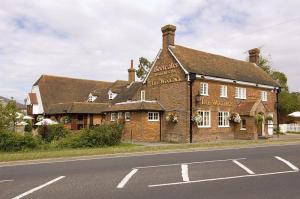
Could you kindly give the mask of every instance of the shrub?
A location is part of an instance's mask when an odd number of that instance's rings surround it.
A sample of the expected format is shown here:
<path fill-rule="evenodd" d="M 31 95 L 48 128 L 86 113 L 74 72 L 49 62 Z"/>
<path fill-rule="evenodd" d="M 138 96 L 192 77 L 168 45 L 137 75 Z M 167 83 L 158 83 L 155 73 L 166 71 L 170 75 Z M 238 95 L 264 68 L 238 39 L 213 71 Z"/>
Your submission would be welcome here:
<path fill-rule="evenodd" d="M 29 123 L 25 126 L 24 131 L 27 132 L 32 132 L 33 127 L 32 122 L 31 120 L 28 120 L 25 122 Z"/>
<path fill-rule="evenodd" d="M 0 131 L 0 150 L 8 152 L 9 151 L 18 151 L 30 149 L 34 149 L 38 147 L 39 145 L 39 144 L 38 140 L 33 137 L 32 135 L 28 134 L 22 135 L 12 132 L 4 131 Z"/>
<path fill-rule="evenodd" d="M 91 147 L 98 147 L 111 146 L 119 144 L 121 142 L 122 128 L 123 130 L 122 125 L 115 123 L 113 124 L 103 124 L 97 127 L 95 127 L 91 129 L 85 129 L 81 130 L 78 134 L 71 136 L 68 137 L 62 140 L 59 144 L 59 146 L 64 147 L 76 148 Z"/>
<path fill-rule="evenodd" d="M 62 138 L 65 138 L 70 132 L 69 130 L 65 128 L 63 124 L 57 124 L 53 125 L 42 125 L 38 127 L 38 132 L 42 139 L 43 140 L 46 142 L 51 142 L 55 140 L 58 140 Z"/>

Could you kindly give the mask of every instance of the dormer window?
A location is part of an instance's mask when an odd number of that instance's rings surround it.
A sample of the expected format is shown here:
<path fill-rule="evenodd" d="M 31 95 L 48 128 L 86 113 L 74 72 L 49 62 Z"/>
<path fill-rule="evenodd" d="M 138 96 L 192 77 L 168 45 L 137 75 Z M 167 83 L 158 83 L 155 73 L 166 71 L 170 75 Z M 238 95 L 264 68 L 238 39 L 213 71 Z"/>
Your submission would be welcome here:
<path fill-rule="evenodd" d="M 118 94 L 114 93 L 110 90 L 108 92 L 108 96 L 109 100 L 110 100 L 114 99 L 117 95 Z"/>
<path fill-rule="evenodd" d="M 97 98 L 97 96 L 93 96 L 93 95 L 91 92 L 88 97 L 88 100 L 86 101 L 90 102 L 94 102 Z"/>

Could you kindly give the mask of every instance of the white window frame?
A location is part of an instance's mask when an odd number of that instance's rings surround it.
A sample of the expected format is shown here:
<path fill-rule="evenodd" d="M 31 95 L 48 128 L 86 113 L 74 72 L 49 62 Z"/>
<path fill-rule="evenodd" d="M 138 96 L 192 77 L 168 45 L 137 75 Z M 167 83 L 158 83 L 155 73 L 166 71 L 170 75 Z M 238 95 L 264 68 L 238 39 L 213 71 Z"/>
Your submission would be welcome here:
<path fill-rule="evenodd" d="M 130 121 L 131 117 L 131 113 L 129 112 L 125 112 L 125 121 Z"/>
<path fill-rule="evenodd" d="M 123 112 L 118 112 L 117 117 L 117 119 L 122 119 L 123 114 L 121 113 Z"/>
<path fill-rule="evenodd" d="M 197 127 L 200 128 L 210 128 L 211 126 L 211 111 L 209 110 L 198 110 L 198 115 L 199 113 L 202 118 L 202 121 L 197 124 Z M 207 119 L 204 123 L 204 118 L 207 117 L 208 115 L 208 121 Z"/>
<path fill-rule="evenodd" d="M 202 82 L 200 84 L 200 91 L 199 91 L 201 96 L 208 96 L 208 83 Z"/>
<path fill-rule="evenodd" d="M 141 101 L 145 101 L 145 90 L 141 90 Z"/>
<path fill-rule="evenodd" d="M 218 127 L 230 127 L 229 120 L 229 112 L 227 111 L 219 111 L 218 114 Z"/>
<path fill-rule="evenodd" d="M 268 100 L 268 92 L 266 91 L 261 91 L 261 99 L 263 102 L 267 102 Z"/>
<path fill-rule="evenodd" d="M 240 130 L 247 130 L 246 125 L 247 127 L 247 123 L 246 119 L 242 119 L 241 118 L 240 126 Z M 243 120 L 245 121 L 245 126 L 243 126 Z"/>
<path fill-rule="evenodd" d="M 247 97 L 246 88 L 242 87 L 241 87 L 236 87 L 235 94 L 235 98 L 238 99 L 246 99 L 247 98 L 246 95 Z"/>
<path fill-rule="evenodd" d="M 220 88 L 220 97 L 227 98 L 228 96 L 228 89 L 227 85 L 221 85 Z"/>
<path fill-rule="evenodd" d="M 148 112 L 148 121 L 159 121 L 159 112 Z"/>
<path fill-rule="evenodd" d="M 111 121 L 116 121 L 116 113 L 111 113 Z"/>

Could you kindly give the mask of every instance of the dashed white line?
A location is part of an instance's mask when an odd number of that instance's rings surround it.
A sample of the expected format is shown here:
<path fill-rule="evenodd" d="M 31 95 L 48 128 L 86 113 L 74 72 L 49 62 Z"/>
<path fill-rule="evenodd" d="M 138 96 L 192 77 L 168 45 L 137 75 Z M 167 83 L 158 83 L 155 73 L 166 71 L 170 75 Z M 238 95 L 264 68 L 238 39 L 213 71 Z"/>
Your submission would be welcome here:
<path fill-rule="evenodd" d="M 264 176 L 280 174 L 291 173 L 299 172 L 294 170 L 292 171 L 285 171 L 281 172 L 267 173 L 259 174 L 249 175 L 233 176 L 229 177 L 215 178 L 199 180 L 184 182 L 164 183 L 166 184 L 147 185 L 149 186 L 147 187 L 158 187 L 167 186 L 176 185 L 185 184 L 196 183 L 212 181 L 226 180 L 231 179 L 244 178 L 249 177 Z"/>
<path fill-rule="evenodd" d="M 15 181 L 12 179 L 8 179 L 10 180 L 0 180 L 0 183 L 8 182 Z"/>
<path fill-rule="evenodd" d="M 255 173 L 243 164 L 236 160 L 233 160 L 233 162 L 247 172 L 248 174 L 252 175 L 256 174 Z"/>
<path fill-rule="evenodd" d="M 299 168 L 298 168 L 290 162 L 278 156 L 275 156 L 275 158 L 283 162 L 295 171 L 299 171 Z"/>
<path fill-rule="evenodd" d="M 123 188 L 130 179 L 138 170 L 139 169 L 134 169 L 129 173 L 127 174 L 117 186 L 117 188 L 121 189 L 122 188 Z"/>
<path fill-rule="evenodd" d="M 182 177 L 183 181 L 187 182 L 190 181 L 189 178 L 188 169 L 188 165 L 186 164 L 181 164 L 181 169 Z"/>
<path fill-rule="evenodd" d="M 18 199 L 23 198 L 23 197 L 28 195 L 47 186 L 55 182 L 60 180 L 66 176 L 61 176 L 59 177 L 54 179 L 46 183 L 32 189 L 28 191 L 13 198 L 11 199 Z"/>

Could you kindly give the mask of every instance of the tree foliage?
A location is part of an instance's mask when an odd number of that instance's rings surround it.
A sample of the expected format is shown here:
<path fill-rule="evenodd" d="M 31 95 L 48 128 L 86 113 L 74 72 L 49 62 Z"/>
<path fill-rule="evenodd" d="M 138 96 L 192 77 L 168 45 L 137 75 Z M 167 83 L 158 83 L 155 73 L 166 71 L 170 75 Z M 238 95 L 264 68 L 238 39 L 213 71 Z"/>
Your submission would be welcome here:
<path fill-rule="evenodd" d="M 271 60 L 268 58 L 261 56 L 258 63 L 258 66 L 262 68 L 265 72 L 269 74 L 271 78 L 277 82 L 281 87 L 281 91 L 282 91 L 279 95 L 279 104 L 280 114 L 282 115 L 286 115 L 293 112 L 298 111 L 300 110 L 300 93 L 294 92 L 289 93 L 288 83 L 288 79 L 286 75 L 282 72 L 273 69 Z"/>
<path fill-rule="evenodd" d="M 13 130 L 15 126 L 16 118 L 17 114 L 16 113 L 17 108 L 16 106 L 16 102 L 12 100 L 5 105 L 1 104 L 0 105 L 0 129 Z"/>
<path fill-rule="evenodd" d="M 152 63 L 153 62 L 150 62 L 147 58 L 141 57 L 139 59 L 139 63 L 137 71 L 136 70 L 137 77 L 141 79 L 142 80 L 144 80 L 151 67 Z"/>

